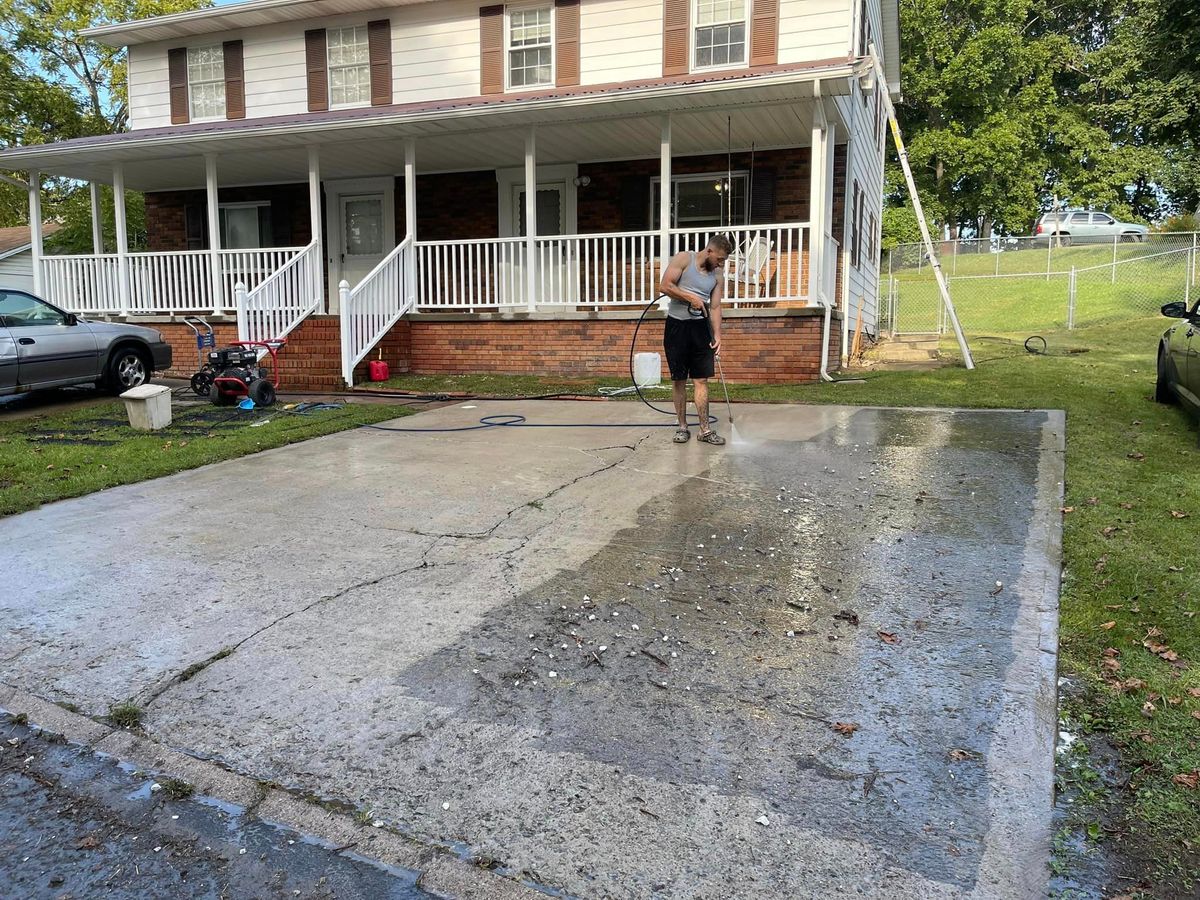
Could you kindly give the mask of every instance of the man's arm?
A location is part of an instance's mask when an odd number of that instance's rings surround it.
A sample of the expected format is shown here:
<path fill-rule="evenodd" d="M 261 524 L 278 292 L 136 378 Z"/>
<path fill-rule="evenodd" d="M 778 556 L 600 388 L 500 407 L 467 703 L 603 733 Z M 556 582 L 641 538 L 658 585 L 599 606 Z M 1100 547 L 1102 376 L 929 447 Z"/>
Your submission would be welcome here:
<path fill-rule="evenodd" d="M 709 311 L 713 339 L 710 345 L 715 353 L 719 354 L 721 342 L 721 330 L 722 316 L 721 303 L 723 298 L 724 282 L 723 278 L 719 278 L 711 296 Z"/>
<path fill-rule="evenodd" d="M 693 295 L 678 288 L 678 283 L 690 259 L 690 255 L 684 251 L 673 257 L 662 277 L 658 289 L 659 294 L 689 304 L 696 309 L 703 309 L 703 301 Z"/>

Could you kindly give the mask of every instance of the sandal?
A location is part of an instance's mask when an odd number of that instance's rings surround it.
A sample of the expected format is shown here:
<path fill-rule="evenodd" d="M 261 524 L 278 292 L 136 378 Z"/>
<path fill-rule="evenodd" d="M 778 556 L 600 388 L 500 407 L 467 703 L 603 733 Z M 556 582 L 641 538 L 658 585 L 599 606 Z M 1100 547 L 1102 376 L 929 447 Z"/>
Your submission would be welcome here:
<path fill-rule="evenodd" d="M 709 430 L 699 434 L 697 440 L 699 441 L 717 446 L 724 445 L 727 441 L 714 431 Z"/>
<path fill-rule="evenodd" d="M 672 442 L 680 444 L 686 443 L 691 439 L 690 431 L 686 428 L 681 428 L 676 431 Z"/>

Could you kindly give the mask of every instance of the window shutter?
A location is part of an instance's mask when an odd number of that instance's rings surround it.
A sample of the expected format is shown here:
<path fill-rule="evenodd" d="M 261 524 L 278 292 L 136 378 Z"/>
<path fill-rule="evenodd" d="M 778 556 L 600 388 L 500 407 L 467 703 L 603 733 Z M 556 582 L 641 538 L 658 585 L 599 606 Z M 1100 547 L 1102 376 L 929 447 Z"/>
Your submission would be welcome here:
<path fill-rule="evenodd" d="M 383 106 L 392 104 L 392 68 L 390 19 L 367 22 L 369 51 L 371 95 L 372 106 Z"/>
<path fill-rule="evenodd" d="M 753 0 L 750 60 L 750 66 L 774 65 L 777 61 L 778 31 L 778 0 Z"/>
<path fill-rule="evenodd" d="M 856 179 L 853 183 L 853 198 L 851 232 L 851 264 L 858 268 L 860 259 L 860 252 L 862 195 Z"/>
<path fill-rule="evenodd" d="M 501 4 L 480 8 L 480 73 L 481 93 L 485 95 L 503 93 L 504 89 L 504 73 L 503 20 L 504 8 Z"/>
<path fill-rule="evenodd" d="M 622 230 L 627 231 L 643 230 L 649 228 L 650 190 L 650 178 L 643 176 L 628 176 L 621 181 L 621 212 Z"/>
<path fill-rule="evenodd" d="M 571 86 L 580 84 L 580 0 L 555 0 L 555 44 L 554 48 L 556 81 L 557 86 Z"/>
<path fill-rule="evenodd" d="M 663 61 L 663 77 L 687 74 L 690 70 L 689 59 L 689 6 L 693 0 L 664 0 L 663 41 L 664 52 Z"/>
<path fill-rule="evenodd" d="M 328 109 L 327 44 L 325 29 L 314 29 L 305 31 L 308 111 L 323 111 Z"/>
<path fill-rule="evenodd" d="M 755 169 L 752 174 L 751 199 L 751 223 L 774 223 L 776 206 L 776 179 L 774 171 Z"/>
<path fill-rule="evenodd" d="M 181 124 L 188 123 L 190 119 L 189 108 L 187 62 L 187 53 L 186 48 L 177 48 L 168 50 L 170 116 L 172 124 Z"/>
<path fill-rule="evenodd" d="M 243 119 L 246 115 L 244 81 L 243 44 L 241 40 L 224 42 L 223 50 L 226 114 L 226 119 Z"/>

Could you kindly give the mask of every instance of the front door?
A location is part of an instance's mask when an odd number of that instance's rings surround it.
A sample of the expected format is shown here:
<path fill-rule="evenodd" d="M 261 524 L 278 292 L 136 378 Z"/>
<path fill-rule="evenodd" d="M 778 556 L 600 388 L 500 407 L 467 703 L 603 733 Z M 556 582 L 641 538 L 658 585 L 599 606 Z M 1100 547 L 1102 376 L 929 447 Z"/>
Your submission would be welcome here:
<path fill-rule="evenodd" d="M 340 261 L 341 277 L 353 287 L 372 271 L 392 248 L 386 245 L 384 222 L 385 196 L 381 194 L 339 195 L 340 209 L 341 256 Z"/>
<path fill-rule="evenodd" d="M 563 243 L 538 253 L 537 258 L 542 267 L 537 276 L 535 295 L 537 304 L 573 304 L 578 302 L 578 279 L 572 275 L 578 268 L 577 255 L 569 251 Z M 566 182 L 538 183 L 535 201 L 538 236 L 558 236 L 566 233 Z M 513 235 L 526 236 L 526 192 L 522 184 L 513 187 Z M 524 260 L 522 256 L 521 277 L 524 277 Z"/>

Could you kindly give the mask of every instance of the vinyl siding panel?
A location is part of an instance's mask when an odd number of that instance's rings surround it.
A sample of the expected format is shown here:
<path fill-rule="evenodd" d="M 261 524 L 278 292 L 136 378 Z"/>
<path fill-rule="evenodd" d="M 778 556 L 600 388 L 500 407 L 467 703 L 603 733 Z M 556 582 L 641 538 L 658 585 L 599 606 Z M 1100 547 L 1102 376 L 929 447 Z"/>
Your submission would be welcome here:
<path fill-rule="evenodd" d="M 128 89 L 130 108 L 130 129 L 166 126 L 171 125 L 167 50 L 172 46 L 179 46 L 178 42 L 173 41 L 168 43 L 132 46 L 128 53 Z"/>
<path fill-rule="evenodd" d="M 851 38 L 852 7 L 850 3 L 857 0 L 780 0 L 778 59 L 779 64 L 794 64 L 809 61 L 844 58 L 848 55 Z"/>
<path fill-rule="evenodd" d="M 0 259 L 0 287 L 24 290 L 33 292 L 33 281 L 32 251 L 25 250 Z"/>
<path fill-rule="evenodd" d="M 599 84 L 657 78 L 662 76 L 663 32 L 663 0 L 582 0 L 580 15 L 580 53 L 581 81 L 585 84 Z"/>
<path fill-rule="evenodd" d="M 860 265 L 848 267 L 849 310 L 848 315 L 852 329 L 861 300 L 863 308 L 864 331 L 876 335 L 880 294 L 879 247 L 882 207 L 883 165 L 879 142 L 875 138 L 875 106 L 873 94 L 864 105 L 862 92 L 854 80 L 851 95 L 835 98 L 840 114 L 850 125 L 846 186 L 846 218 L 844 234 L 836 236 L 844 250 L 850 248 L 853 184 L 856 179 L 863 193 L 862 228 Z M 874 231 L 872 235 L 872 216 L 874 216 Z M 839 143 L 843 139 L 839 130 Z"/>

